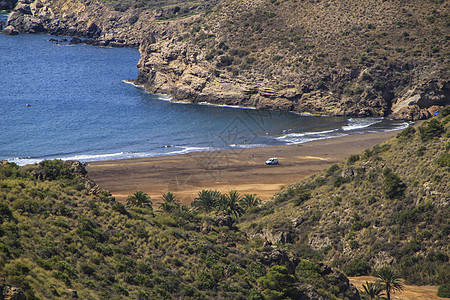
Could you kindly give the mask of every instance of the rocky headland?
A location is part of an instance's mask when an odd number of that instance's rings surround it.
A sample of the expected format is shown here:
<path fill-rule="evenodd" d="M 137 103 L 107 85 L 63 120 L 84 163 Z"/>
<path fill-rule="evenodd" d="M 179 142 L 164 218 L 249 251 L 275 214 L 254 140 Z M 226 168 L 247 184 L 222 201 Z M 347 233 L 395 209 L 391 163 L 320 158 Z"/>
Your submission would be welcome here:
<path fill-rule="evenodd" d="M 181 2 L 95 1 L 69 0 L 20 0 L 6 23 L 9 32 L 37 32 L 83 37 L 87 43 L 101 46 L 124 47 L 139 47 L 141 58 L 138 64 L 139 74 L 136 83 L 143 85 L 149 92 L 168 94 L 175 100 L 245 106 L 266 109 L 330 115 L 383 116 L 412 120 L 428 118 L 442 106 L 450 104 L 449 47 L 449 4 L 445 1 L 364 1 L 282 1 L 278 0 L 194 2 L 185 5 Z"/>

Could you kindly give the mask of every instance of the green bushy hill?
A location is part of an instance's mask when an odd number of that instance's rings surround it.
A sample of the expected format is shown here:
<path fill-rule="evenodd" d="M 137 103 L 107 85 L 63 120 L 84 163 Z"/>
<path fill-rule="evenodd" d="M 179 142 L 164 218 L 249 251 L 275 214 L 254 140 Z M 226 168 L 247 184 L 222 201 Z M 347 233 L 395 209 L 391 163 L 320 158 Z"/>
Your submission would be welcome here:
<path fill-rule="evenodd" d="M 149 200 L 142 191 L 134 194 L 126 204 L 118 202 L 86 177 L 84 167 L 78 162 L 44 161 L 37 165 L 22 167 L 5 162 L 0 162 L 0 298 L 20 288 L 27 299 L 256 299 L 290 296 L 296 298 L 308 299 L 315 297 L 359 299 L 358 293 L 345 276 L 327 266 L 288 255 L 285 251 L 270 247 L 263 248 L 261 244 L 250 239 L 234 225 L 235 217 L 224 209 L 218 214 L 206 214 L 193 207 L 181 206 L 171 193 L 164 195 L 164 201 L 154 211 Z M 245 210 L 239 208 L 239 215 Z"/>
<path fill-rule="evenodd" d="M 432 119 L 415 128 L 411 126 L 384 143 L 357 155 L 350 156 L 346 162 L 334 165 L 328 169 L 311 177 L 284 188 L 274 198 L 274 202 L 266 205 L 243 218 L 241 227 L 256 239 L 264 239 L 272 243 L 278 244 L 299 256 L 326 262 L 341 269 L 349 276 L 365 275 L 385 265 L 392 266 L 410 284 L 442 284 L 449 281 L 450 275 L 449 252 L 450 216 L 450 116 Z M 448 106 L 444 113 L 448 114 Z"/>

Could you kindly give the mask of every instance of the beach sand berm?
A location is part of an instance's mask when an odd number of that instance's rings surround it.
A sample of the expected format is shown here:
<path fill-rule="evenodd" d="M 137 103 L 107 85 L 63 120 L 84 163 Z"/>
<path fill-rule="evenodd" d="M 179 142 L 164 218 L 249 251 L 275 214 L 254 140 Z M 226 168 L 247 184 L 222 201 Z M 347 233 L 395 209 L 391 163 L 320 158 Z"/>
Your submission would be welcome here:
<path fill-rule="evenodd" d="M 342 161 L 352 154 L 356 154 L 374 146 L 397 134 L 398 130 L 388 132 L 360 134 L 315 141 L 302 144 L 200 152 L 168 156 L 89 162 L 87 168 L 90 178 L 102 187 L 108 190 L 119 200 L 124 200 L 136 191 L 141 190 L 150 195 L 154 203 L 160 201 L 162 194 L 169 192 L 173 192 L 183 204 L 190 204 L 201 189 L 213 189 L 225 192 L 236 189 L 240 194 L 255 193 L 263 200 L 268 200 L 284 185 L 288 185 L 328 167 L 335 163 Z M 271 157 L 279 157 L 279 165 L 265 165 L 265 161 Z"/>

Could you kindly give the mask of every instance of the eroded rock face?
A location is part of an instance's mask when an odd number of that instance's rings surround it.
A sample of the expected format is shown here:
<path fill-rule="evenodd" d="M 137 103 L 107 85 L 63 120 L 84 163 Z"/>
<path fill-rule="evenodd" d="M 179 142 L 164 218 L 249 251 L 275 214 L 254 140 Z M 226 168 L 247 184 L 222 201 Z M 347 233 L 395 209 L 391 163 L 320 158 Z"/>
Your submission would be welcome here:
<path fill-rule="evenodd" d="M 331 241 L 327 236 L 323 236 L 314 233 L 313 235 L 312 233 L 309 239 L 308 244 L 311 248 L 315 250 L 319 250 L 327 246 L 331 245 Z"/>
<path fill-rule="evenodd" d="M 291 233 L 286 231 L 280 230 L 275 230 L 263 229 L 261 233 L 262 237 L 269 243 L 273 245 L 280 244 L 292 243 L 293 239 Z"/>

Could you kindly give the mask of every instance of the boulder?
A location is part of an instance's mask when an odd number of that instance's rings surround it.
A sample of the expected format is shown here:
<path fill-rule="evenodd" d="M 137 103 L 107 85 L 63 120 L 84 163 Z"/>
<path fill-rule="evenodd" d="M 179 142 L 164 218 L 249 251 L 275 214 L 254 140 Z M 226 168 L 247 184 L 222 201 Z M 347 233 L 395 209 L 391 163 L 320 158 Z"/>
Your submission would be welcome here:
<path fill-rule="evenodd" d="M 310 238 L 308 243 L 309 247 L 315 250 L 319 250 L 331 244 L 331 240 L 326 236 L 322 236 L 318 234 L 314 233 L 313 233 Z"/>
<path fill-rule="evenodd" d="M 85 165 L 79 161 L 67 161 L 68 164 L 70 164 L 69 170 L 74 173 L 77 174 L 81 175 L 83 176 L 87 174 L 87 172 L 85 168 Z"/>
<path fill-rule="evenodd" d="M 7 26 L 2 32 L 3 34 L 10 35 L 18 35 L 19 33 L 14 27 L 10 25 L 11 26 Z"/>
<path fill-rule="evenodd" d="M 82 40 L 79 38 L 75 37 L 71 39 L 69 43 L 71 45 L 78 44 L 82 43 Z"/>
<path fill-rule="evenodd" d="M 265 240 L 269 243 L 274 245 L 278 244 L 281 244 L 292 243 L 292 236 L 290 232 L 281 230 L 275 230 L 263 229 L 262 231 L 262 235 Z"/>
<path fill-rule="evenodd" d="M 35 17 L 29 16 L 25 17 L 24 18 L 23 27 L 24 31 L 31 33 L 45 32 L 44 31 L 45 29 L 40 19 Z"/>

